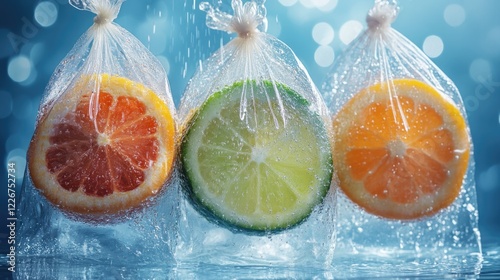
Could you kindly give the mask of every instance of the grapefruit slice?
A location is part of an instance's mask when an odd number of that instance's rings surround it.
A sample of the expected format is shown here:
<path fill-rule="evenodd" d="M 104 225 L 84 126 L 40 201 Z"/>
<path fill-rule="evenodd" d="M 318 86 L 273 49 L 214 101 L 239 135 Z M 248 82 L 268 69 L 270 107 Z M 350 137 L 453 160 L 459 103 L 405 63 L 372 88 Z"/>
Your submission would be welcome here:
<path fill-rule="evenodd" d="M 175 155 L 175 124 L 172 114 L 165 102 L 152 91 L 144 86 L 122 77 L 104 74 L 100 76 L 100 94 L 92 94 L 83 78 L 73 89 L 64 96 L 40 119 L 28 151 L 29 169 L 34 186 L 52 203 L 69 213 L 98 216 L 105 214 L 115 214 L 141 206 L 144 202 L 158 193 L 171 173 Z"/>

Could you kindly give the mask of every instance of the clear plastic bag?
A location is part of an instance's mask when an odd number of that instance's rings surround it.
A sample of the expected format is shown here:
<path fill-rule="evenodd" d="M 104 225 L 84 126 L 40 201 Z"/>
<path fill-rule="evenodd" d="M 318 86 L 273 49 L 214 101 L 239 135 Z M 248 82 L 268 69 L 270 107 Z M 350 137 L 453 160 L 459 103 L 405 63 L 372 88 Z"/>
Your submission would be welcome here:
<path fill-rule="evenodd" d="M 165 260 L 170 254 L 166 242 L 168 230 L 175 221 L 175 217 L 171 213 L 172 202 L 166 199 L 174 168 L 176 152 L 176 138 L 175 109 L 165 72 L 160 63 L 137 38 L 113 22 L 118 14 L 122 0 L 69 0 L 70 4 L 79 9 L 95 13 L 94 23 L 80 38 L 72 49 L 55 70 L 45 90 L 41 103 L 34 134 L 28 152 L 28 167 L 22 193 L 20 208 L 19 251 L 21 255 L 84 256 L 94 259 L 108 259 L 115 262 L 134 260 L 154 261 Z"/>
<path fill-rule="evenodd" d="M 481 253 L 474 175 L 473 149 L 463 103 L 458 90 L 452 81 L 416 46 L 391 26 L 399 11 L 395 1 L 377 0 L 367 16 L 367 29 L 350 44 L 342 55 L 338 57 L 322 88 L 325 98 L 333 117 L 334 142 L 333 147 L 334 167 L 339 186 L 338 235 L 336 256 L 354 257 L 376 267 L 386 262 L 404 266 L 410 263 L 426 264 L 450 271 L 463 267 L 476 269 Z"/>
<path fill-rule="evenodd" d="M 222 47 L 203 63 L 188 85 L 179 108 L 182 139 L 180 156 L 184 175 L 178 238 L 174 246 L 175 256 L 180 263 L 190 263 L 264 265 L 275 264 L 284 266 L 307 265 L 323 265 L 330 262 L 334 246 L 334 214 L 335 192 L 330 190 L 332 171 L 329 120 L 328 111 L 319 93 L 302 64 L 287 45 L 265 32 L 267 27 L 265 1 L 249 1 L 243 4 L 241 0 L 232 0 L 232 15 L 203 1 L 199 7 L 207 13 L 207 24 L 210 28 L 237 34 L 235 38 Z"/>

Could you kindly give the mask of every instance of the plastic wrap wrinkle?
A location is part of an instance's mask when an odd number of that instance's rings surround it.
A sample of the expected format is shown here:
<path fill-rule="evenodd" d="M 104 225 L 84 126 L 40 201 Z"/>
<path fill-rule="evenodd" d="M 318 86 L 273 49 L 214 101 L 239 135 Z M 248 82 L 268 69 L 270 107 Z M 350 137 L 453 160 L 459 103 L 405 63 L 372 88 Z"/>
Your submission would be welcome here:
<path fill-rule="evenodd" d="M 368 13 L 366 20 L 367 24 L 370 29 L 384 29 L 389 27 L 396 18 L 399 10 L 395 0 L 391 1 L 387 0 L 376 0 L 375 5 Z"/>
<path fill-rule="evenodd" d="M 232 0 L 231 4 L 234 14 L 233 16 L 222 11 L 217 7 L 215 8 L 207 2 L 202 2 L 199 6 L 201 10 L 207 12 L 206 22 L 208 27 L 213 29 L 225 31 L 229 33 L 236 33 L 243 38 L 251 37 L 252 35 L 260 30 L 266 33 L 267 27 L 266 10 L 264 4 L 266 0 L 250 1 L 243 4 L 241 0 Z"/>
<path fill-rule="evenodd" d="M 26 178 L 23 183 L 20 205 L 19 254 L 23 256 L 70 256 L 99 260 L 122 254 L 126 257 L 112 260 L 116 263 L 162 263 L 171 259 L 171 252 L 166 242 L 171 236 L 176 217 L 173 211 L 178 201 L 175 185 L 177 176 L 174 166 L 176 138 L 175 109 L 166 74 L 161 64 L 137 38 L 112 21 L 117 17 L 123 0 L 71 0 L 70 4 L 78 9 L 96 13 L 96 20 L 78 40 L 54 71 L 43 94 L 37 117 L 36 129 L 28 151 Z"/>
<path fill-rule="evenodd" d="M 335 218 L 335 190 L 331 188 L 331 165 L 330 132 L 328 110 L 304 66 L 287 45 L 266 32 L 267 22 L 264 1 L 235 1 L 231 2 L 232 14 L 221 11 L 222 1 L 213 6 L 204 1 L 199 8 L 207 13 L 206 22 L 209 28 L 237 35 L 207 59 L 190 80 L 179 105 L 179 118 L 184 128 L 181 146 L 181 160 L 185 178 L 182 185 L 184 194 L 180 208 L 179 237 L 173 246 L 178 263 L 188 265 L 202 262 L 217 265 L 309 265 L 317 267 L 330 266 L 335 244 L 335 230 L 332 222 Z M 303 162 L 311 162 L 305 167 Z"/>
<path fill-rule="evenodd" d="M 337 179 L 341 168 L 346 175 L 352 167 L 339 158 L 344 146 L 355 147 L 351 142 L 362 143 L 374 133 L 383 137 L 393 137 L 391 133 L 407 136 L 429 133 L 427 140 L 419 142 L 424 151 L 431 151 L 430 155 L 443 161 L 461 159 L 456 167 L 450 166 L 438 172 L 438 168 L 426 169 L 430 163 L 439 161 L 424 160 L 427 164 L 417 168 L 417 172 L 407 174 L 409 179 L 427 174 L 426 180 L 432 183 L 429 189 L 436 188 L 436 182 L 448 177 L 455 170 L 459 170 L 457 182 L 460 186 L 455 197 L 445 208 L 436 212 L 432 206 L 428 207 L 434 214 L 414 219 L 405 220 L 383 217 L 367 211 L 367 205 L 359 206 L 361 198 L 353 203 L 352 192 L 349 196 L 345 193 L 358 184 L 339 179 L 339 185 L 344 184 L 339 193 L 339 205 L 338 234 L 336 256 L 340 259 L 351 254 L 369 257 L 379 250 L 383 250 L 393 255 L 416 254 L 415 262 L 421 264 L 444 258 L 455 260 L 474 271 L 481 265 L 481 250 L 474 176 L 473 147 L 462 98 L 456 86 L 418 47 L 391 26 L 398 13 L 396 1 L 376 0 L 373 8 L 368 12 L 367 19 L 368 28 L 352 41 L 343 54 L 337 57 L 331 70 L 322 86 L 322 91 L 334 120 L 342 113 L 342 119 L 334 123 L 334 159 Z M 400 160 L 413 143 L 400 143 L 392 141 L 384 148 L 392 152 L 388 156 Z M 365 153 L 365 160 L 351 163 L 364 171 L 376 171 L 377 164 L 371 162 Z M 390 182 L 380 185 L 370 185 L 372 192 L 380 196 L 385 196 L 384 188 L 395 185 Z M 352 122 L 359 121 L 367 111 L 372 118 L 359 123 L 355 129 L 344 129 Z M 386 167 L 389 175 L 401 171 L 402 164 Z M 437 130 L 426 130 L 430 124 L 439 125 Z M 378 199 L 367 192 L 363 199 Z M 394 124 L 397 129 L 387 130 L 388 123 Z M 445 193 L 428 200 L 441 199 Z M 390 112 L 382 116 L 382 108 Z M 438 122 L 439 118 L 448 119 L 443 123 Z M 394 178 L 402 182 L 408 179 Z M 370 148 L 376 144 L 368 143 Z M 363 154 L 359 149 L 355 153 Z"/>

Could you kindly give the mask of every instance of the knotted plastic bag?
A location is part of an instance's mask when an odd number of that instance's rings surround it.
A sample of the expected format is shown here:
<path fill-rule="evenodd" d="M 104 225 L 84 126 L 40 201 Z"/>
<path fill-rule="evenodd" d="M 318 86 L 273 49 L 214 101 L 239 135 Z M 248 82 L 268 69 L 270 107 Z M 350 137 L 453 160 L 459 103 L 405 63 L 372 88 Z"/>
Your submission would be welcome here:
<path fill-rule="evenodd" d="M 266 32 L 267 25 L 264 1 L 250 1 L 232 0 L 232 15 L 205 2 L 200 3 L 200 8 L 207 12 L 207 24 L 209 28 L 225 31 L 237 36 L 204 61 L 189 83 L 180 104 L 179 111 L 182 139 L 180 151 L 184 179 L 179 236 L 174 246 L 176 258 L 179 262 L 221 264 L 276 264 L 286 266 L 306 264 L 323 265 L 331 260 L 334 242 L 334 193 L 329 191 L 332 173 L 329 118 L 326 106 L 304 67 L 288 46 Z"/>
<path fill-rule="evenodd" d="M 337 252 L 338 257 L 358 254 L 357 258 L 377 267 L 383 262 L 404 266 L 410 263 L 428 264 L 443 269 L 475 269 L 480 256 L 477 206 L 474 179 L 473 149 L 463 103 L 458 90 L 452 81 L 416 46 L 391 26 L 397 15 L 398 9 L 396 2 L 377 0 L 367 16 L 367 29 L 349 45 L 343 54 L 338 57 L 322 89 L 333 117 L 334 142 L 333 147 L 335 173 L 340 189 Z M 393 275 L 393 268 L 385 273 Z"/>
<path fill-rule="evenodd" d="M 55 70 L 46 88 L 42 99 L 34 133 L 28 152 L 28 168 L 23 189 L 20 211 L 22 223 L 20 230 L 20 253 L 27 255 L 73 255 L 109 259 L 120 255 L 119 262 L 137 258 L 143 253 L 144 259 L 154 260 L 165 259 L 169 253 L 163 240 L 166 236 L 166 229 L 174 223 L 169 211 L 171 205 L 164 195 L 173 173 L 176 150 L 175 137 L 175 110 L 165 71 L 158 60 L 132 34 L 113 22 L 118 14 L 122 0 L 69 0 L 70 4 L 79 9 L 95 13 L 94 23 L 82 36 Z"/>

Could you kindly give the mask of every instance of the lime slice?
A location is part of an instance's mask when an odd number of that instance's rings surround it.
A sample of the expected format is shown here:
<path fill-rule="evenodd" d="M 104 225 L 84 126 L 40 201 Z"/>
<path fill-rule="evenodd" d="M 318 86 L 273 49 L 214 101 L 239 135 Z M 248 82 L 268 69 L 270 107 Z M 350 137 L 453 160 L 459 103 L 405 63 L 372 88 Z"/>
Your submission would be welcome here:
<path fill-rule="evenodd" d="M 189 190 L 194 202 L 227 224 L 240 228 L 259 231 L 272 231 L 288 228 L 302 222 L 323 199 L 329 189 L 333 172 L 331 149 L 327 130 L 318 114 L 310 110 L 308 102 L 286 86 L 269 82 L 257 82 L 249 81 L 236 83 L 209 97 L 188 124 L 186 133 L 181 146 L 181 156 L 184 170 L 189 183 Z M 240 105 L 246 99 L 241 96 L 246 96 L 248 105 L 243 107 L 248 109 L 243 119 L 240 113 Z M 284 110 L 285 119 L 281 118 L 280 107 Z M 280 94 L 279 100 L 275 95 L 276 89 Z"/>

